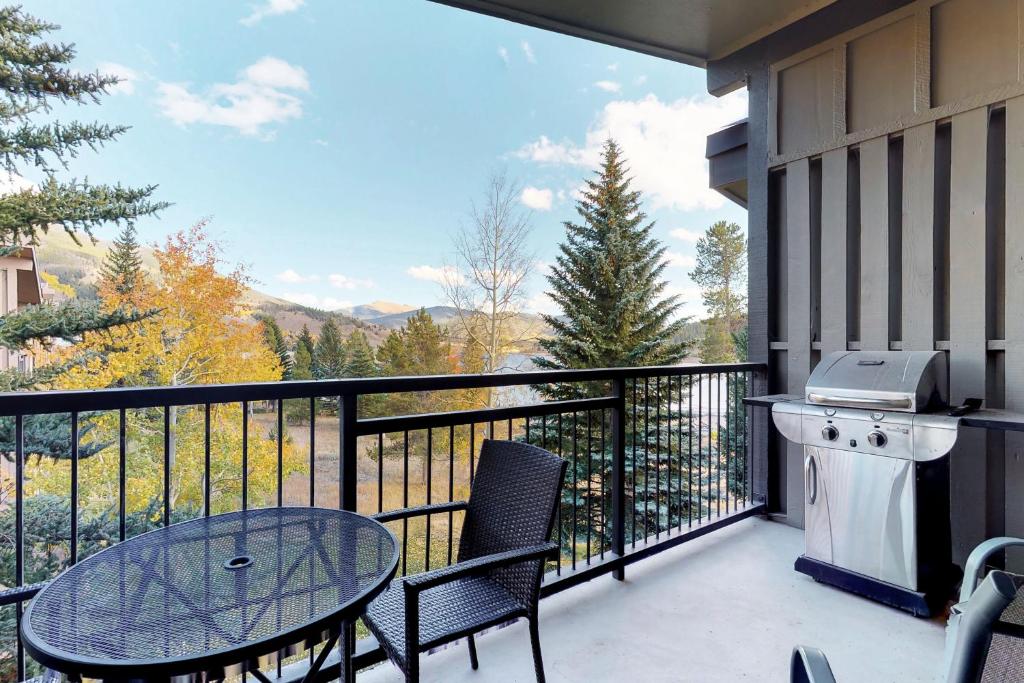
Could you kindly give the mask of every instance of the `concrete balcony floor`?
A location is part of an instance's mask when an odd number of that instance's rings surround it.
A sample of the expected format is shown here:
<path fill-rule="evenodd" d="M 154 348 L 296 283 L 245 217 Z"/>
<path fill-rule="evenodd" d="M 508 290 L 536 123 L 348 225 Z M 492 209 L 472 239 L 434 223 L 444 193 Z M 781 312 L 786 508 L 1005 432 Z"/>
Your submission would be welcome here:
<path fill-rule="evenodd" d="M 826 650 L 839 683 L 937 681 L 941 667 L 944 632 L 942 619 L 923 620 L 818 583 L 792 570 L 793 561 L 803 548 L 802 532 L 779 523 L 748 519 L 628 567 L 624 583 L 605 576 L 542 601 L 540 629 L 548 682 L 621 681 L 629 683 L 692 681 L 788 681 L 788 661 L 794 644 L 814 645 Z M 478 637 L 479 671 L 471 671 L 465 642 L 421 659 L 422 681 L 453 683 L 526 683 L 535 680 L 526 623 L 520 622 Z M 389 683 L 403 680 L 397 669 L 387 662 L 357 676 L 360 683 Z"/>

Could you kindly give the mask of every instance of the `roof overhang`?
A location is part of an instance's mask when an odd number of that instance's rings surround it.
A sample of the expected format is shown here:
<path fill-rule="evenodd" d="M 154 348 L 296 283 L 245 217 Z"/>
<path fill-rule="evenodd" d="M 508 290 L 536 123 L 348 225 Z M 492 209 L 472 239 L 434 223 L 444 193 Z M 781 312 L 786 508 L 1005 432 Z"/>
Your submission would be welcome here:
<path fill-rule="evenodd" d="M 738 0 L 517 0 L 433 0 L 439 3 L 473 11 L 540 28 L 550 30 L 701 67 L 709 61 L 719 59 L 823 8 L 836 0 L 760 0 L 753 2 Z"/>
<path fill-rule="evenodd" d="M 709 186 L 746 209 L 747 203 L 747 159 L 748 121 L 744 119 L 724 127 L 707 138 L 706 157 L 709 163 Z"/>

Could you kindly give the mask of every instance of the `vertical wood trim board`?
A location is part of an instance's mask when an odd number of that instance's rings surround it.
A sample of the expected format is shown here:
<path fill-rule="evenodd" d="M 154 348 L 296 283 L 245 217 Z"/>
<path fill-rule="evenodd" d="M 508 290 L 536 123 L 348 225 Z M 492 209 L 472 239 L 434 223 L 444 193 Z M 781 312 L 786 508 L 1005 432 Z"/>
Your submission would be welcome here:
<path fill-rule="evenodd" d="M 904 350 L 934 350 L 934 290 L 935 286 L 934 233 L 935 127 L 933 122 L 906 130 L 904 137 L 902 217 L 904 236 L 902 246 L 902 341 Z"/>
<path fill-rule="evenodd" d="M 822 158 L 821 275 L 823 297 L 821 315 L 821 354 L 847 349 L 847 317 L 845 288 L 847 281 L 847 177 L 848 160 L 846 147 L 826 152 Z"/>
<path fill-rule="evenodd" d="M 986 282 L 986 163 L 988 111 L 982 107 L 952 117 L 950 219 L 950 396 L 952 403 L 960 403 L 964 398 L 986 396 Z M 986 537 L 986 462 L 987 439 L 984 431 L 964 429 L 951 456 L 951 493 L 953 536 L 957 544 L 954 555 L 961 555 Z"/>
<path fill-rule="evenodd" d="M 1006 101 L 1006 170 L 1007 190 L 1005 194 L 1005 346 L 1004 365 L 1005 409 L 1024 413 L 1024 192 L 1019 191 L 1019 183 L 1024 181 L 1024 96 Z M 1005 443 L 1005 534 L 1015 536 L 1024 536 L 1024 500 L 1020 488 L 1024 478 L 1024 434 L 1007 432 Z M 1024 552 L 1017 550 L 1015 559 L 1017 569 L 1024 563 Z"/>
<path fill-rule="evenodd" d="M 867 141 L 860 146 L 861 257 L 860 335 L 861 347 L 865 350 L 889 350 L 889 269 L 888 234 L 889 230 L 888 209 L 888 137 L 882 137 Z"/>
<path fill-rule="evenodd" d="M 802 394 L 811 369 L 812 358 L 810 332 L 811 318 L 810 177 L 809 161 L 805 158 L 787 165 L 786 173 L 787 273 L 788 288 L 787 315 L 787 380 L 789 392 Z M 797 502 L 803 499 L 803 450 L 799 444 L 788 443 L 787 448 L 787 487 L 788 495 L 787 518 L 792 523 L 803 524 L 803 506 Z"/>

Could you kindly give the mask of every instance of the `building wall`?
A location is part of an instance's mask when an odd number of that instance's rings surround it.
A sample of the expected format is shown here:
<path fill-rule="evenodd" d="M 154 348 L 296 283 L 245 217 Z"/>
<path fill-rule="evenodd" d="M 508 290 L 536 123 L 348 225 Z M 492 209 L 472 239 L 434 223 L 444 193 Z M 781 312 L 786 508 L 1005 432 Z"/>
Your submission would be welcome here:
<path fill-rule="evenodd" d="M 742 78 L 750 89 L 749 171 L 750 202 L 752 348 L 772 364 L 773 390 L 801 393 L 807 376 L 824 352 L 843 349 L 936 349 L 949 353 L 952 401 L 981 396 L 988 406 L 1024 412 L 1024 73 L 1024 0 L 920 0 L 908 3 L 877 3 L 878 13 L 845 1 L 722 63 L 709 65 L 709 89 L 722 91 Z M 954 543 L 959 561 L 979 540 L 1004 533 L 1024 536 L 1024 442 L 1020 436 L 966 430 L 951 457 Z M 790 523 L 802 525 L 802 455 L 798 447 L 775 442 L 780 467 L 775 485 L 779 505 Z"/>

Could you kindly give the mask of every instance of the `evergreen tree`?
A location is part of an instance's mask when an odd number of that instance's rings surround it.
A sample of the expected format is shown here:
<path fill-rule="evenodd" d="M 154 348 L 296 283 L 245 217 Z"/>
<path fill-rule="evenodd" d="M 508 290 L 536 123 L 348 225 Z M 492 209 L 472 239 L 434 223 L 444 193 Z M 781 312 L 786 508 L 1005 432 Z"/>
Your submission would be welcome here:
<path fill-rule="evenodd" d="M 137 240 L 137 232 L 134 224 L 126 223 L 114 241 L 101 267 L 100 274 L 101 281 L 113 292 L 130 301 L 140 284 L 142 266 L 143 262 L 140 253 L 140 246 Z"/>
<path fill-rule="evenodd" d="M 675 296 L 663 296 L 667 283 L 663 279 L 665 247 L 651 235 L 654 225 L 641 210 L 641 193 L 630 189 L 630 180 L 618 145 L 609 139 L 604 146 L 601 167 L 595 179 L 590 179 L 576 207 L 581 223 L 565 222 L 566 236 L 548 279 L 552 297 L 564 314 L 542 316 L 555 334 L 539 342 L 548 355 L 533 359 L 539 367 L 553 369 L 658 365 L 675 363 L 685 357 L 686 345 L 672 340 L 680 334 L 685 320 L 677 317 L 680 305 Z M 550 387 L 546 392 L 552 397 L 569 397 L 577 394 L 572 388 Z"/>
<path fill-rule="evenodd" d="M 680 304 L 675 296 L 665 296 L 665 248 L 652 234 L 653 225 L 641 209 L 641 193 L 631 189 L 625 162 L 615 141 L 607 140 L 596 177 L 589 180 L 576 208 L 580 222 L 565 221 L 566 236 L 548 279 L 551 297 L 561 308 L 562 316 L 543 316 L 555 335 L 539 342 L 547 355 L 534 358 L 536 366 L 552 369 L 670 365 L 685 357 L 688 344 L 679 341 L 685 320 L 679 317 Z M 632 483 L 627 484 L 634 514 L 628 516 L 627 538 L 640 538 L 680 518 L 688 504 L 688 495 L 679 496 L 684 464 L 677 438 L 667 426 L 679 419 L 678 409 L 673 409 L 664 380 L 634 383 L 626 389 L 637 396 L 641 418 L 627 421 L 626 466 Z M 607 415 L 584 413 L 565 416 L 561 419 L 531 420 L 531 442 L 572 454 L 573 468 L 566 477 L 560 519 L 563 540 L 594 530 L 605 547 L 611 540 L 605 524 L 613 516 L 607 507 L 612 497 L 600 487 L 611 480 L 612 453 L 601 449 L 600 433 L 611 433 Z M 596 385 L 548 385 L 537 388 L 549 399 L 567 399 L 608 395 L 608 384 Z M 572 546 L 562 552 L 576 553 Z"/>
<path fill-rule="evenodd" d="M 269 348 L 273 350 L 278 357 L 280 361 L 282 369 L 282 379 L 287 380 L 292 379 L 293 361 L 288 349 L 284 334 L 274 318 L 268 315 L 257 315 L 257 319 L 262 326 L 264 338 Z"/>
<path fill-rule="evenodd" d="M 312 374 L 315 379 L 331 379 L 340 378 L 345 375 L 346 360 L 344 344 L 340 330 L 333 318 L 328 318 L 321 328 L 320 335 L 315 344 L 312 359 Z"/>
<path fill-rule="evenodd" d="M 0 164 L 11 178 L 21 177 L 26 167 L 41 172 L 44 178 L 38 185 L 0 197 L 0 255 L 18 254 L 24 246 L 35 246 L 52 225 L 60 227 L 78 242 L 82 233 L 92 239 L 94 228 L 109 223 L 130 224 L 139 217 L 151 215 L 168 205 L 150 200 L 156 186 L 96 185 L 84 180 L 58 178 L 58 174 L 85 148 L 97 149 L 123 135 L 127 126 L 59 121 L 51 118 L 51 105 L 98 103 L 109 87 L 117 83 L 117 77 L 78 73 L 69 67 L 75 56 L 74 45 L 47 43 L 44 36 L 60 27 L 24 13 L 19 6 L 0 7 L 0 72 L 4 88 L 0 103 L 0 133 L 4 140 Z M 98 302 L 70 301 L 26 307 L 0 317 L 0 347 L 21 351 L 59 339 L 74 344 L 86 333 L 136 322 L 155 312 L 105 308 Z M 70 427 L 66 416 L 47 416 L 26 424 L 26 454 L 67 458 Z M 96 357 L 87 355 L 38 368 L 28 376 L 16 370 L 0 371 L 0 390 L 10 391 L 31 389 L 49 384 L 69 370 Z M 13 452 L 13 422 L 0 420 L 0 451 Z M 83 458 L 99 449 L 79 453 Z M 64 446 L 56 449 L 49 447 L 63 442 Z"/>
<path fill-rule="evenodd" d="M 312 360 L 315 347 L 315 342 L 312 335 L 309 330 L 307 325 L 304 324 L 296 340 L 293 351 L 293 360 L 291 374 L 291 378 L 297 380 L 306 380 L 313 379 L 312 368 Z"/>
<path fill-rule="evenodd" d="M 312 370 L 312 355 L 309 350 L 309 346 L 304 343 L 300 339 L 295 346 L 290 379 L 297 380 L 308 380 L 313 379 Z"/>
<path fill-rule="evenodd" d="M 705 336 L 701 344 L 701 361 L 707 363 L 718 363 L 736 361 L 737 354 L 733 336 L 745 325 L 746 241 L 738 224 L 716 221 L 697 242 L 697 264 L 689 276 L 700 287 L 704 304 L 709 316 L 705 326 Z"/>
<path fill-rule="evenodd" d="M 372 377 L 377 375 L 378 370 L 373 350 L 370 345 L 364 332 L 357 329 L 352 332 L 346 340 L 345 345 L 346 362 L 345 371 L 345 377 Z"/>

